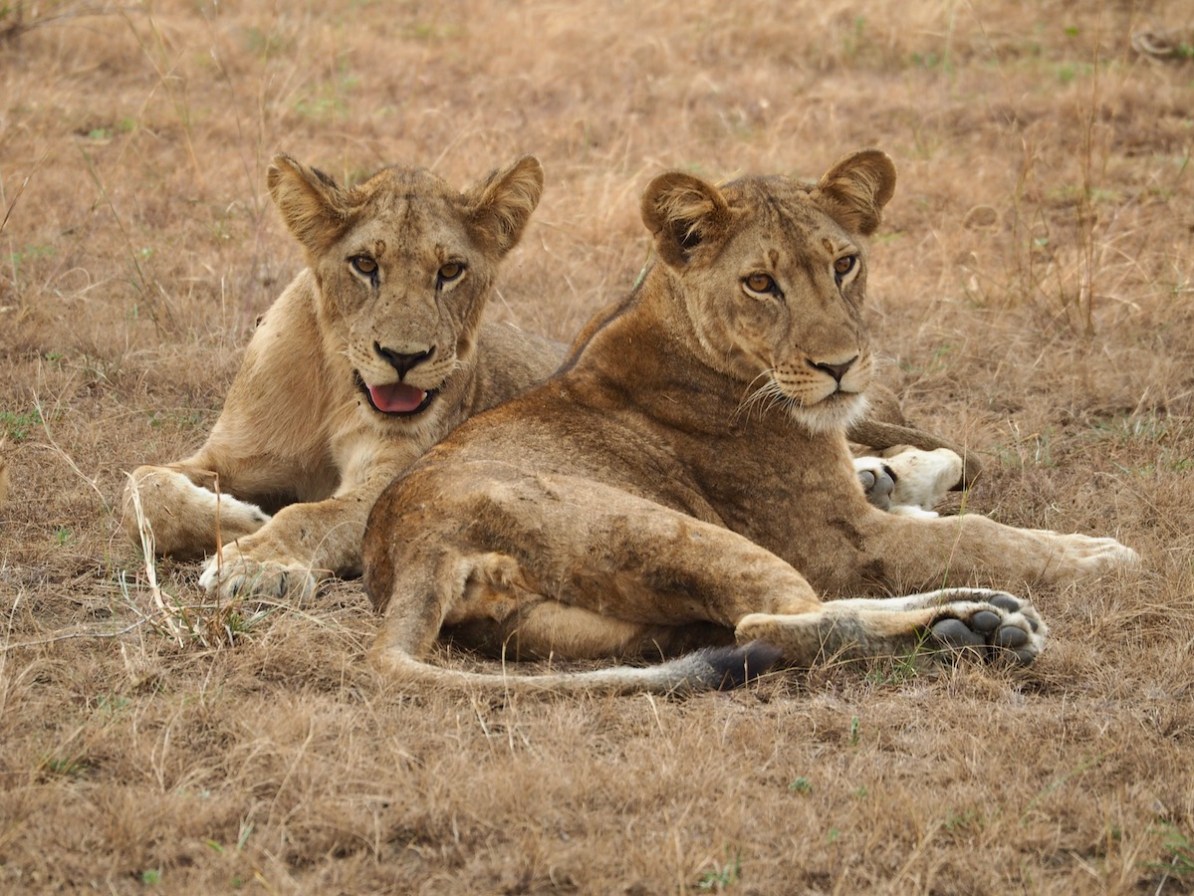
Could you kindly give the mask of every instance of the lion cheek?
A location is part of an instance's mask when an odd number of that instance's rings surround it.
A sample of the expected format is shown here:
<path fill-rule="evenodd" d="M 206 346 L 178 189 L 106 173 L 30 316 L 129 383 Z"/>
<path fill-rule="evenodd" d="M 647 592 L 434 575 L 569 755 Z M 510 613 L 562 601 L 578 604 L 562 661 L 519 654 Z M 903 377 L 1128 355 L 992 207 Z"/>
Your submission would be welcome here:
<path fill-rule="evenodd" d="M 873 364 L 869 355 L 867 355 L 849 369 L 840 382 L 840 391 L 848 393 L 863 393 L 870 386 L 873 376 Z"/>

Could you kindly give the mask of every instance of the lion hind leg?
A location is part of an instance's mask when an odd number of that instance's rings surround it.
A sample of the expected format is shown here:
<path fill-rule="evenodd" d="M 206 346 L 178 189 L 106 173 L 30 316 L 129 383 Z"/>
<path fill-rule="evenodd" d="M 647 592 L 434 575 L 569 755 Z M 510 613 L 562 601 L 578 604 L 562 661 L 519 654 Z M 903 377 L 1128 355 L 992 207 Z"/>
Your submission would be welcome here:
<path fill-rule="evenodd" d="M 577 477 L 547 475 L 505 482 L 487 476 L 448 516 L 440 506 L 434 519 L 407 505 L 393 521 L 378 515 L 391 512 L 385 495 L 375 507 L 363 544 L 365 584 L 375 608 L 387 614 L 372 654 L 378 666 L 403 679 L 464 685 L 538 690 L 620 692 L 686 692 L 741 684 L 771 666 L 779 652 L 765 643 L 720 646 L 741 617 L 757 611 L 796 614 L 813 610 L 821 604 L 805 577 L 777 556 L 736 533 L 624 491 Z M 534 646 L 534 654 L 562 659 L 616 657 L 638 650 L 650 656 L 652 639 L 673 641 L 667 647 L 697 646 L 700 632 L 720 628 L 710 647 L 665 663 L 639 668 L 618 667 L 591 672 L 487 676 L 442 669 L 424 661 L 441 629 L 488 624 L 517 628 L 520 646 Z"/>
<path fill-rule="evenodd" d="M 213 491 L 196 484 L 181 467 L 161 466 L 141 466 L 131 473 L 125 487 L 123 526 L 134 542 L 141 541 L 141 521 L 147 522 L 153 534 L 156 553 L 184 559 L 196 559 L 216 550 L 217 533 L 225 544 L 254 532 L 271 519 L 260 507 L 225 494 L 218 495 Z"/>
<path fill-rule="evenodd" d="M 532 657 L 578 659 L 668 652 L 701 643 L 701 624 L 670 626 L 631 622 L 548 599 L 528 588 L 514 559 L 496 552 L 462 557 L 446 547 L 424 553 L 424 562 L 392 570 L 394 575 L 368 582 L 376 606 L 386 608 L 386 618 L 369 654 L 374 665 L 388 675 L 406 684 L 468 689 L 489 693 L 639 693 L 682 694 L 740 686 L 771 669 L 780 656 L 774 647 L 763 643 L 706 647 L 672 660 L 643 667 L 618 666 L 589 671 L 510 674 L 505 666 L 500 673 L 471 672 L 434 665 L 424 659 L 440 632 L 463 634 L 465 643 L 511 658 L 524 651 Z M 374 592 L 379 586 L 389 590 L 386 598 Z M 729 640 L 724 630 L 716 640 Z"/>
<path fill-rule="evenodd" d="M 500 619 L 471 619 L 459 625 L 445 624 L 446 634 L 454 642 L 492 657 L 517 660 L 550 660 L 563 657 L 572 660 L 593 660 L 623 657 L 658 661 L 708 647 L 730 646 L 735 642 L 732 629 L 711 623 L 695 622 L 663 625 L 629 621 L 557 601 L 534 597 Z"/>
<path fill-rule="evenodd" d="M 593 659 L 629 655 L 641 655 L 650 649 L 648 645 L 655 641 L 657 655 L 664 653 L 671 639 L 668 627 L 627 621 L 556 601 L 544 600 L 519 611 L 503 627 L 506 631 L 505 644 L 512 648 L 516 658 L 549 659 L 555 655 L 578 659 Z"/>
<path fill-rule="evenodd" d="M 1030 602 L 1006 593 L 981 589 L 945 589 L 935 592 L 885 599 L 856 599 L 827 602 L 818 611 L 791 616 L 753 614 L 741 620 L 735 632 L 740 644 L 761 639 L 778 647 L 786 663 L 808 667 L 833 656 L 848 659 L 898 655 L 921 650 L 950 653 L 969 650 L 990 659 L 1005 657 L 1021 664 L 1031 663 L 1043 648 L 1048 629 Z"/>

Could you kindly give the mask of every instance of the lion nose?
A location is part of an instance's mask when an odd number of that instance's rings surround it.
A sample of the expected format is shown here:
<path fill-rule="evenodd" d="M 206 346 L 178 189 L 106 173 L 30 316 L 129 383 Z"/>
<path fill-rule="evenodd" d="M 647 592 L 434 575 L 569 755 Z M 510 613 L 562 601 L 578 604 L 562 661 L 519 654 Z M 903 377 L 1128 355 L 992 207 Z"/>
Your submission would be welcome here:
<path fill-rule="evenodd" d="M 809 362 L 812 367 L 828 374 L 834 378 L 835 382 L 840 383 L 843 378 L 857 360 L 857 355 L 852 358 L 842 363 L 834 364 Z"/>
<path fill-rule="evenodd" d="M 404 377 L 411 369 L 432 357 L 435 350 L 434 346 L 423 351 L 411 353 L 398 352 L 382 346 L 375 342 L 374 347 L 376 352 L 388 362 L 398 373 L 400 378 Z"/>

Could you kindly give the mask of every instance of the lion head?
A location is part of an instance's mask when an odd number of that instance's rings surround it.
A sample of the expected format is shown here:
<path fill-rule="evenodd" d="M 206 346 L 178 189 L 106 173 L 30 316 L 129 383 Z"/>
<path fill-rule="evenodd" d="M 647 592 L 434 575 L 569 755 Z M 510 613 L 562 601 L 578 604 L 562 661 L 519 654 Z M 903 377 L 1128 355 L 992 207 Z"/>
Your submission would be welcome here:
<path fill-rule="evenodd" d="M 747 177 L 718 187 L 685 173 L 672 172 L 656 178 L 646 189 L 642 203 L 643 221 L 654 235 L 656 249 L 668 287 L 663 292 L 678 306 L 686 328 L 706 363 L 743 384 L 744 406 L 782 404 L 799 423 L 816 432 L 845 427 L 865 413 L 864 391 L 872 379 L 874 362 L 861 312 L 865 291 L 867 258 L 863 237 L 873 232 L 894 190 L 895 169 L 884 153 L 870 149 L 844 158 L 813 186 L 784 177 Z"/>
<path fill-rule="evenodd" d="M 385 169 L 355 187 L 343 188 L 323 173 L 280 154 L 268 171 L 268 187 L 289 229 L 304 247 L 319 293 L 318 312 L 330 357 L 346 357 L 355 389 L 363 396 L 362 410 L 377 422 L 404 424 L 423 420 L 474 352 L 478 323 L 502 258 L 516 245 L 543 189 L 543 172 L 537 160 L 527 156 L 460 193 L 426 170 Z"/>

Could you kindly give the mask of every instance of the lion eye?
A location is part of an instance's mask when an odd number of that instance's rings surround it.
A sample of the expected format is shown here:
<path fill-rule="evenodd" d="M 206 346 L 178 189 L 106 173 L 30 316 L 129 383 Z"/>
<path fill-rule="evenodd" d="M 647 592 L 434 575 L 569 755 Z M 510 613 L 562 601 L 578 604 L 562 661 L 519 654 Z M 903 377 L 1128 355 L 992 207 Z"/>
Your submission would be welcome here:
<path fill-rule="evenodd" d="M 367 255 L 362 254 L 351 257 L 348 261 L 355 271 L 365 276 L 372 276 L 378 271 L 378 265 L 376 260 Z"/>
<path fill-rule="evenodd" d="M 855 254 L 851 254 L 840 257 L 834 261 L 833 266 L 835 278 L 839 284 L 854 270 L 858 262 L 858 256 Z"/>
<path fill-rule="evenodd" d="M 465 265 L 459 262 L 448 262 L 440 267 L 437 274 L 439 284 L 444 284 L 452 282 L 460 278 L 463 274 L 465 270 Z"/>
<path fill-rule="evenodd" d="M 743 281 L 743 284 L 748 291 L 755 294 L 763 295 L 776 293 L 778 289 L 774 280 L 770 275 L 761 272 L 757 272 L 747 276 Z"/>

